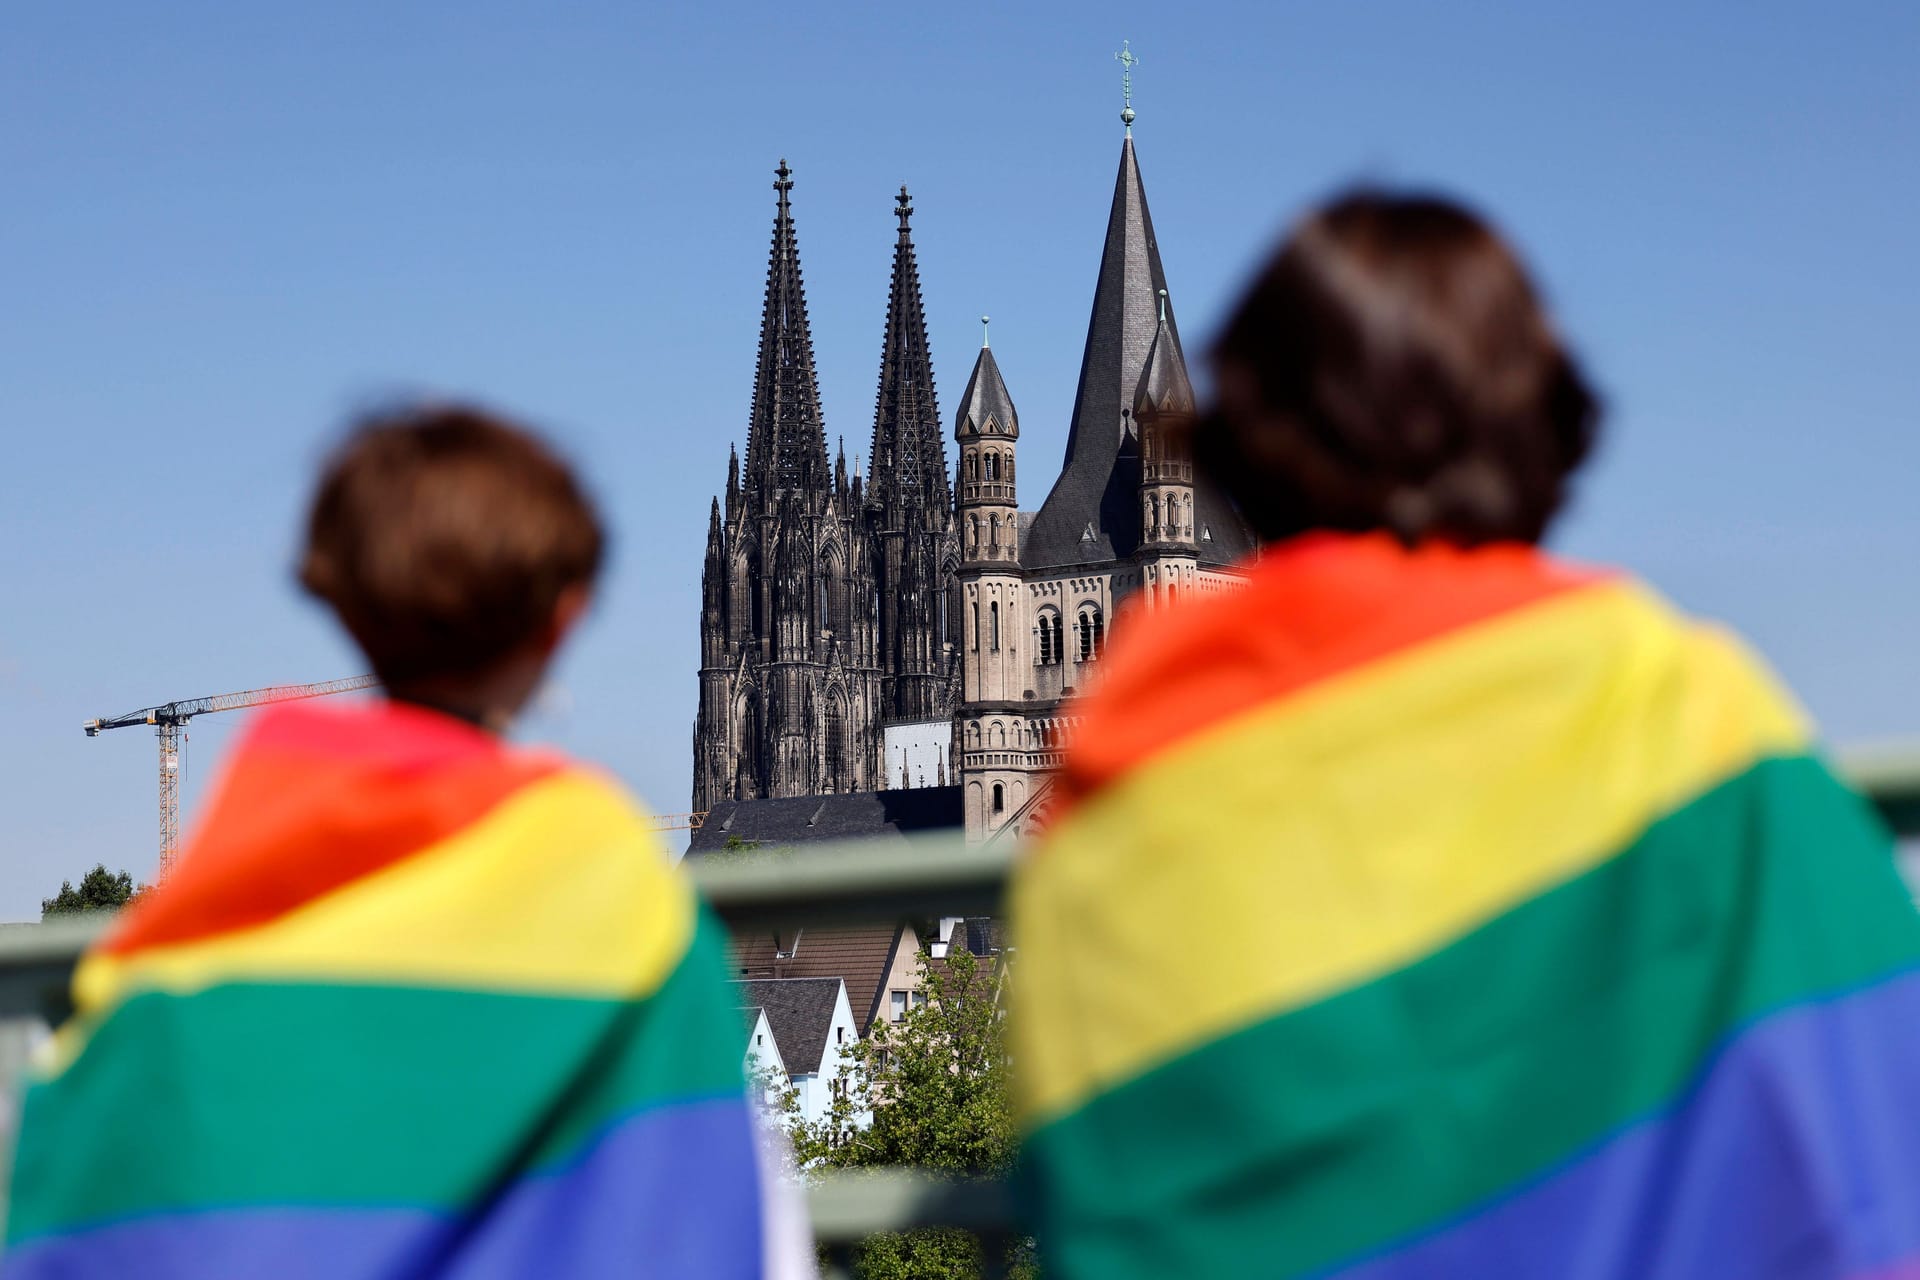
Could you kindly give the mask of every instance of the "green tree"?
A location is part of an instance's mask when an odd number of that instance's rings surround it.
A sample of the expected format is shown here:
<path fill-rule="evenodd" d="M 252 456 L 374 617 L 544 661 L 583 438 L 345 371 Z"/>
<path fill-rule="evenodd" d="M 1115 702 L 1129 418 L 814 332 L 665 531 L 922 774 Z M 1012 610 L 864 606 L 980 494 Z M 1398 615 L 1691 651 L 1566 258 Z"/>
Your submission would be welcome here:
<path fill-rule="evenodd" d="M 109 872 L 102 863 L 84 875 L 77 891 L 70 881 L 63 881 L 60 891 L 53 897 L 41 901 L 43 919 L 57 915 L 72 914 L 95 910 L 113 910 L 124 906 L 139 892 L 145 892 L 145 885 L 136 890 L 131 874 L 125 871 Z"/>
<path fill-rule="evenodd" d="M 1016 1133 L 1008 1087 L 1009 1065 L 999 993 L 1003 966 L 958 949 L 939 962 L 920 956 L 924 1004 L 914 1002 L 899 1022 L 875 1021 L 866 1039 L 847 1049 L 846 1088 L 836 1094 L 826 1116 L 812 1125 L 799 1120 L 796 1102 L 788 1101 L 789 1131 L 798 1161 L 808 1169 L 915 1165 L 951 1176 L 1003 1176 L 1015 1155 Z M 874 1236 L 861 1244 L 855 1272 L 866 1280 L 972 1280 L 982 1274 L 979 1242 L 969 1233 L 945 1228 Z M 1008 1260 L 1012 1276 L 1035 1277 L 1029 1244 L 1019 1243 Z"/>

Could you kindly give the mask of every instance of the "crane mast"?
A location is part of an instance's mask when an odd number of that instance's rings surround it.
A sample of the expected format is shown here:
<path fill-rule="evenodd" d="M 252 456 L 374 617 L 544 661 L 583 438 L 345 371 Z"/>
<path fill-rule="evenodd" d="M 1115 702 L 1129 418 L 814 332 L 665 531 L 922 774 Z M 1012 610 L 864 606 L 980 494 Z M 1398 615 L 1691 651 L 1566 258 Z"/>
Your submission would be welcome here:
<path fill-rule="evenodd" d="M 178 851 L 180 748 L 186 724 L 196 716 L 334 694 L 368 688 L 377 683 L 375 676 L 364 675 L 310 684 L 284 685 L 166 703 L 117 716 L 87 720 L 82 727 L 88 737 L 97 737 L 102 731 L 139 725 L 154 725 L 159 745 L 159 878 L 164 879 L 171 873 Z"/>

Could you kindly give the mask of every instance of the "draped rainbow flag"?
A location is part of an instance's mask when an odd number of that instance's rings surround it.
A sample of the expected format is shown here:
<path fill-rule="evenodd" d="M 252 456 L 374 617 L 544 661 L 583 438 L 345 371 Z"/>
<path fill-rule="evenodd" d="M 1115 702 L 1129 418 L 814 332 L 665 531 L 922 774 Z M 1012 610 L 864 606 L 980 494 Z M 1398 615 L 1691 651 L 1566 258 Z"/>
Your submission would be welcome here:
<path fill-rule="evenodd" d="M 742 1033 L 724 983 L 723 939 L 635 811 L 612 783 L 558 758 L 511 750 L 465 724 L 404 705 L 303 705 L 269 712 L 253 723 L 178 870 L 84 959 L 74 980 L 78 1016 L 56 1036 L 53 1062 L 27 1095 L 7 1233 L 5 1280 L 75 1277 L 476 1280 L 498 1277 L 760 1276 L 773 1248 L 742 1070 Z"/>
<path fill-rule="evenodd" d="M 1527 548 L 1404 551 L 1385 539 L 1318 536 L 1279 548 L 1251 567 L 1249 584 L 1118 635 L 1102 687 L 1081 709 L 1057 820 L 1015 877 L 1016 980 L 1009 986 L 1026 1143 L 1023 1174 L 1050 1277 L 1768 1277 L 1920 1277 L 1920 927 L 1879 823 L 1812 753 L 1807 723 L 1733 639 L 1680 618 L 1632 580 L 1566 568 Z"/>

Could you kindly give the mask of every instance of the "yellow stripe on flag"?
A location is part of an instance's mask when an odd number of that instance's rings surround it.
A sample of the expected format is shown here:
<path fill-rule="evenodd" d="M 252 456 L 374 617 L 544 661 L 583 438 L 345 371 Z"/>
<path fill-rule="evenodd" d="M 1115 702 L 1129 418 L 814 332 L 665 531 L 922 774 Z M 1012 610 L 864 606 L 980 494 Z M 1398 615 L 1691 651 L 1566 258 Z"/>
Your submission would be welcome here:
<path fill-rule="evenodd" d="M 1022 1109 L 1030 1127 L 1141 1071 L 1238 1028 L 1335 993 L 1407 964 L 1511 907 L 1608 859 L 1651 821 L 1763 757 L 1805 749 L 1809 731 L 1801 715 L 1731 636 L 1682 623 L 1653 595 L 1627 582 L 1606 582 L 1475 625 L 1224 723 L 1168 751 L 1071 812 L 1017 872 L 1012 899 L 1020 966 L 1011 987 Z"/>
<path fill-rule="evenodd" d="M 75 995 L 81 1014 L 96 1014 L 142 990 L 186 993 L 227 981 L 305 981 L 440 986 L 585 997 L 637 997 L 651 992 L 676 966 L 692 934 L 695 916 L 692 891 L 624 797 L 610 785 L 584 773 L 563 773 L 531 784 L 465 830 L 258 927 L 121 956 L 90 954 L 76 972 Z"/>

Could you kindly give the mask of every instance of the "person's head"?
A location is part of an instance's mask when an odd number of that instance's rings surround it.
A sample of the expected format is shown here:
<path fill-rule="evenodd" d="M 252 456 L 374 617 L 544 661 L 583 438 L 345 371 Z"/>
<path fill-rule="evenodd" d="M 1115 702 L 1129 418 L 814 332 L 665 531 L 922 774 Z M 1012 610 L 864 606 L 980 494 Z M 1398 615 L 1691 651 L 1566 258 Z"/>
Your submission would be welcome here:
<path fill-rule="evenodd" d="M 1292 232 L 1239 305 L 1213 351 L 1219 403 L 1199 429 L 1195 444 L 1197 463 L 1232 497 L 1261 539 L 1270 541 L 1313 529 L 1390 531 L 1409 544 L 1430 538 L 1465 545 L 1540 538 L 1565 498 L 1568 478 L 1590 450 L 1600 410 L 1514 252 L 1480 217 L 1444 199 L 1360 191 L 1316 211 Z"/>
<path fill-rule="evenodd" d="M 450 709 L 498 728 L 529 698 L 554 652 L 584 609 L 603 555 L 604 537 L 597 515 L 569 468 L 531 431 L 473 407 L 434 405 L 374 416 L 359 422 L 324 467 L 310 511 L 298 580 L 334 610 L 392 696 Z"/>

